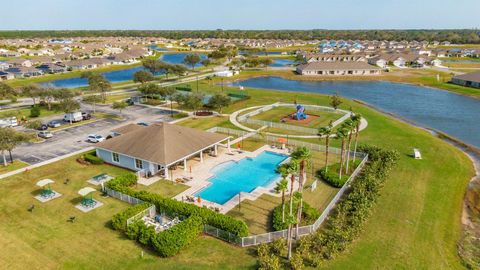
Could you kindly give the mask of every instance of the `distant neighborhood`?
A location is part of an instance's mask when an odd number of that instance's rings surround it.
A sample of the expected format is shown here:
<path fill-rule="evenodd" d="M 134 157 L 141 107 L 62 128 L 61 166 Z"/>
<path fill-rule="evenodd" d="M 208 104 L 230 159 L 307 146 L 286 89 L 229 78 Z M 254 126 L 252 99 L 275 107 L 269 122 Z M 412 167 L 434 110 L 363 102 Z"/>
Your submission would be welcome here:
<path fill-rule="evenodd" d="M 280 55 L 295 55 L 303 60 L 303 64 L 296 69 L 298 74 L 305 75 L 353 75 L 357 76 L 370 75 L 377 75 L 390 67 L 397 68 L 407 68 L 442 67 L 442 58 L 451 57 L 467 57 L 476 58 L 480 57 L 480 50 L 467 48 L 445 47 L 452 45 L 447 41 L 375 41 L 361 40 L 281 40 L 259 39 L 217 39 L 211 38 L 174 40 L 162 38 L 128 37 L 104 37 L 100 38 L 39 39 L 5 39 L 0 41 L 0 80 L 11 80 L 17 78 L 25 78 L 66 72 L 76 70 L 87 70 L 112 65 L 121 65 L 138 63 L 142 58 L 154 55 L 158 48 L 159 43 L 166 50 L 174 48 L 185 50 L 201 50 L 210 51 L 223 47 L 236 47 L 260 51 L 273 50 L 284 50 Z M 336 65 L 318 63 L 337 62 Z"/>

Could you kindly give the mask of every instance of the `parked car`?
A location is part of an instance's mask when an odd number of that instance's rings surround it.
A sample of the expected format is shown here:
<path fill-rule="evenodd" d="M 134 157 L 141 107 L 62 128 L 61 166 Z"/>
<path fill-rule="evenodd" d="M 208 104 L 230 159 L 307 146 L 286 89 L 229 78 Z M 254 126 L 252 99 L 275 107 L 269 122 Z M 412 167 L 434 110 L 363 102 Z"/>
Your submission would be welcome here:
<path fill-rule="evenodd" d="M 43 131 L 48 129 L 48 124 L 41 124 L 37 129 L 41 131 Z"/>
<path fill-rule="evenodd" d="M 48 123 L 48 127 L 53 128 L 59 127 L 63 124 L 59 121 L 57 120 L 53 120 Z"/>
<path fill-rule="evenodd" d="M 49 131 L 42 131 L 38 132 L 38 137 L 44 138 L 47 139 L 53 137 L 53 134 Z"/>
<path fill-rule="evenodd" d="M 84 120 L 88 120 L 92 118 L 90 117 L 92 117 L 90 113 L 84 112 L 82 112 L 82 119 Z"/>
<path fill-rule="evenodd" d="M 97 143 L 105 140 L 106 139 L 102 136 L 97 134 L 89 134 L 87 138 L 88 142 L 95 143 Z"/>
<path fill-rule="evenodd" d="M 144 126 L 149 126 L 149 124 L 145 122 L 138 122 L 137 125 Z"/>
<path fill-rule="evenodd" d="M 0 127 L 13 127 L 18 126 L 18 121 L 16 117 L 10 117 L 6 118 L 0 119 Z"/>
<path fill-rule="evenodd" d="M 78 122 L 83 120 L 82 112 L 70 112 L 65 114 L 63 120 L 65 122 Z"/>

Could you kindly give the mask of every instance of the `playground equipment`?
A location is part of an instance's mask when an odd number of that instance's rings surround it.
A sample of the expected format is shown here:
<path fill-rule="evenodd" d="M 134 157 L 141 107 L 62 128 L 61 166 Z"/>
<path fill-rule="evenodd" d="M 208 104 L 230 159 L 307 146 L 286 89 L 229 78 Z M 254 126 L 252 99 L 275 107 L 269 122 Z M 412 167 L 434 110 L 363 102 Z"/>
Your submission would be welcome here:
<path fill-rule="evenodd" d="M 303 120 L 308 118 L 308 117 L 305 113 L 305 108 L 301 105 L 300 104 L 296 106 L 297 112 L 292 115 L 292 119 L 297 120 Z"/>

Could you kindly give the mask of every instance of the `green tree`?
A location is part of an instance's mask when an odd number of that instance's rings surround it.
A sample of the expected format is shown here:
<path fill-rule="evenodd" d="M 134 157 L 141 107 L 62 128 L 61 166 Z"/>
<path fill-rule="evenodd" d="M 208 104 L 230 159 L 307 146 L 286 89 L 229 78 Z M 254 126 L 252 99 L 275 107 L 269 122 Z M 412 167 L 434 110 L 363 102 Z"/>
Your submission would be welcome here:
<path fill-rule="evenodd" d="M 180 77 L 186 74 L 187 73 L 187 69 L 184 65 L 178 64 L 174 64 L 176 65 L 170 65 L 169 68 L 170 72 Z"/>
<path fill-rule="evenodd" d="M 206 67 L 207 67 L 212 64 L 211 60 L 209 59 L 205 59 L 201 61 L 201 64 Z"/>
<path fill-rule="evenodd" d="M 343 102 L 338 94 L 334 94 L 336 95 L 331 96 L 330 100 L 330 104 L 332 108 L 333 107 L 336 111 L 338 108 Z"/>
<path fill-rule="evenodd" d="M 341 151 L 340 156 L 341 154 L 340 161 L 339 177 L 341 180 L 342 176 L 342 173 L 344 160 L 345 142 L 347 136 L 349 131 L 343 126 L 341 126 L 337 129 L 336 134 L 336 138 L 340 140 L 341 140 Z"/>
<path fill-rule="evenodd" d="M 346 162 L 345 173 L 347 174 L 349 171 L 350 154 L 351 144 L 353 133 L 355 129 L 355 125 L 353 121 L 351 119 L 347 119 L 342 125 L 348 130 L 348 139 L 346 149 L 347 147 L 346 154 L 347 152 Z"/>
<path fill-rule="evenodd" d="M 281 193 L 282 197 L 282 222 L 286 221 L 285 220 L 285 193 L 288 189 L 288 182 L 285 177 L 289 175 L 284 175 L 284 173 L 282 173 L 282 177 L 283 179 L 276 184 L 275 190 L 277 193 Z"/>
<path fill-rule="evenodd" d="M 357 150 L 357 145 L 359 136 L 361 121 L 362 117 L 361 114 L 357 113 L 356 113 L 352 115 L 351 118 L 354 124 L 355 128 L 355 137 L 354 150 L 353 159 L 355 162 Z"/>
<path fill-rule="evenodd" d="M 119 113 L 122 114 L 122 110 L 126 108 L 129 105 L 126 102 L 122 101 L 118 102 L 113 102 L 112 106 L 112 110 L 113 109 L 119 110 Z"/>
<path fill-rule="evenodd" d="M 208 108 L 215 110 L 219 110 L 219 113 L 222 114 L 224 108 L 230 105 L 231 101 L 231 99 L 227 96 L 221 93 L 216 93 L 210 98 L 206 106 Z"/>
<path fill-rule="evenodd" d="M 12 151 L 19 145 L 25 142 L 30 141 L 33 137 L 33 135 L 23 132 L 17 131 L 14 129 L 6 127 L 7 128 L 0 128 L 0 150 L 2 153 L 4 166 L 7 166 L 6 156 L 5 155 L 7 151 L 9 152 L 10 162 L 13 163 Z"/>
<path fill-rule="evenodd" d="M 261 65 L 262 65 L 266 68 L 264 69 L 268 69 L 268 66 L 272 64 L 273 64 L 273 60 L 269 58 L 263 58 L 259 60 Z"/>
<path fill-rule="evenodd" d="M 151 99 L 154 99 L 154 96 L 158 94 L 160 90 L 159 91 L 160 87 L 158 84 L 154 83 L 147 83 L 139 86 L 138 89 L 139 91 L 142 95 L 147 97 L 148 100 L 149 96 Z"/>
<path fill-rule="evenodd" d="M 89 89 L 91 91 L 100 93 L 100 94 L 102 98 L 102 102 L 105 103 L 106 101 L 106 94 L 109 90 L 113 89 L 112 88 L 110 83 L 102 74 L 89 72 L 87 73 L 83 73 L 82 76 L 83 77 L 88 79 Z"/>
<path fill-rule="evenodd" d="M 192 93 L 186 96 L 185 100 L 183 102 L 183 106 L 188 109 L 191 109 L 194 113 L 195 116 L 197 112 L 200 108 L 202 108 L 204 104 L 204 102 L 203 104 L 204 94 L 200 92 L 195 92 L 197 93 Z"/>
<path fill-rule="evenodd" d="M 318 134 L 319 136 L 324 137 L 325 137 L 325 145 L 326 149 L 325 158 L 325 171 L 328 172 L 328 162 L 329 150 L 330 136 L 331 136 L 333 132 L 332 128 L 332 124 L 330 121 L 330 123 L 328 126 L 320 128 Z"/>
<path fill-rule="evenodd" d="M 183 61 L 183 63 L 192 67 L 192 70 L 194 70 L 196 65 L 201 61 L 201 57 L 197 54 L 189 54 L 187 55 L 186 55 Z"/>
<path fill-rule="evenodd" d="M 157 74 L 162 71 L 164 64 L 164 62 L 158 61 L 154 59 L 148 58 L 142 61 L 142 63 L 143 67 L 149 71 L 154 75 Z"/>
<path fill-rule="evenodd" d="M 302 147 L 297 148 L 291 155 L 292 158 L 298 161 L 299 165 L 300 172 L 299 181 L 299 186 L 298 190 L 302 195 L 303 191 L 304 185 L 307 179 L 306 178 L 306 168 L 309 164 L 312 156 L 311 150 L 306 147 L 302 146 Z M 296 225 L 296 234 L 298 238 L 299 223 L 301 222 L 302 216 L 303 200 L 304 199 L 300 198 L 299 205 L 297 212 L 297 216 L 298 222 Z"/>
<path fill-rule="evenodd" d="M 295 59 L 294 61 L 296 62 L 294 63 L 301 64 L 305 63 L 305 60 L 303 55 L 299 53 L 300 54 L 296 54 Z"/>
<path fill-rule="evenodd" d="M 36 99 L 40 97 L 43 90 L 42 88 L 36 85 L 32 84 L 28 85 L 27 85 L 21 88 L 21 91 L 22 95 L 32 98 L 33 104 L 34 106 L 36 103 Z"/>
<path fill-rule="evenodd" d="M 17 93 L 14 88 L 7 84 L 2 82 L 0 82 L 0 98 L 3 99 L 7 98 L 10 99 L 15 99 L 15 98 L 17 95 Z"/>
<path fill-rule="evenodd" d="M 139 70 L 134 73 L 134 77 L 133 80 L 134 82 L 143 84 L 149 81 L 155 80 L 153 74 L 147 71 L 143 70 Z"/>

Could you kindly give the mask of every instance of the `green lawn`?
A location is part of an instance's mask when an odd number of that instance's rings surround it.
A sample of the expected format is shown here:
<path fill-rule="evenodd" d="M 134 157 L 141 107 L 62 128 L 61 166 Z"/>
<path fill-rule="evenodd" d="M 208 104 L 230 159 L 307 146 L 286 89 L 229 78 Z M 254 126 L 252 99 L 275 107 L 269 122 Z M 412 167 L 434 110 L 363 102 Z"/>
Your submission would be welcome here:
<path fill-rule="evenodd" d="M 26 163 L 20 160 L 13 160 L 13 163 L 10 163 L 10 161 L 7 156 L 7 166 L 3 166 L 3 161 L 2 159 L 2 163 L 0 166 L 0 174 L 2 174 L 20 169 L 28 166 L 29 164 Z"/>
<path fill-rule="evenodd" d="M 125 170 L 111 166 L 85 166 L 78 164 L 72 158 L 35 169 L 0 181 L 0 244 L 3 248 L 0 254 L 0 265 L 7 269 L 113 269 L 254 269 L 257 262 L 251 249 L 241 249 L 209 237 L 201 237 L 173 258 L 163 259 L 111 229 L 109 221 L 114 214 L 126 208 L 126 204 L 112 198 L 103 198 L 97 193 L 93 196 L 106 204 L 85 215 L 73 207 L 79 201 L 78 189 L 87 186 L 86 179 L 103 172 L 116 176 Z M 473 167 L 470 160 L 460 151 L 425 131 L 392 119 L 354 102 L 345 100 L 340 108 L 347 109 L 351 106 L 369 120 L 369 127 L 360 134 L 361 142 L 398 150 L 402 154 L 399 162 L 387 180 L 372 214 L 366 223 L 363 231 L 346 252 L 321 267 L 328 269 L 463 269 L 455 248 L 461 232 L 460 219 L 464 192 L 469 180 L 473 175 Z M 253 98 L 233 104 L 224 111 L 229 112 L 250 106 L 272 103 L 276 101 L 291 102 L 295 98 L 299 103 L 327 105 L 329 100 L 325 95 L 248 89 L 245 91 Z M 64 196 L 42 205 L 32 197 L 37 192 L 36 181 L 49 177 L 57 182 L 52 187 Z M 180 123 L 202 129 L 225 123 L 225 119 L 210 118 L 212 124 L 188 119 Z M 410 156 L 413 147 L 418 147 L 422 153 L 423 160 L 414 160 Z M 210 86 L 206 83 L 201 85 L 209 92 L 220 91 L 220 86 Z M 73 215 L 77 217 L 76 223 L 70 223 L 66 220 Z M 32 213 L 26 210 L 33 204 L 37 205 Z M 70 178 L 70 185 L 62 184 L 66 178 Z M 141 258 L 142 251 L 146 254 Z"/>
<path fill-rule="evenodd" d="M 30 112 L 31 108 L 29 106 L 28 108 L 14 109 L 0 111 L 0 118 L 10 117 L 14 116 L 18 119 L 21 119 L 23 115 L 27 120 L 31 120 L 40 119 L 43 117 L 45 117 L 53 115 L 60 115 L 64 112 L 53 109 L 49 111 L 46 107 L 40 106 L 40 116 L 35 118 L 30 117 Z"/>
<path fill-rule="evenodd" d="M 152 193 L 156 193 L 161 194 L 168 197 L 173 197 L 189 188 L 189 186 L 171 181 L 165 180 L 161 180 L 149 186 L 137 185 L 137 187 L 136 188 L 140 190 L 144 190 L 148 191 Z"/>

